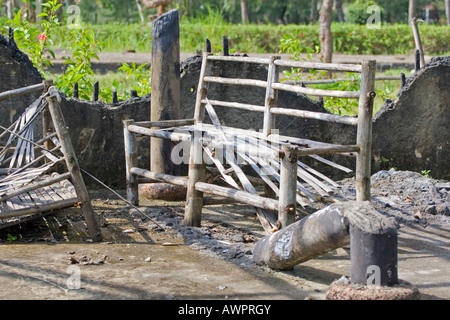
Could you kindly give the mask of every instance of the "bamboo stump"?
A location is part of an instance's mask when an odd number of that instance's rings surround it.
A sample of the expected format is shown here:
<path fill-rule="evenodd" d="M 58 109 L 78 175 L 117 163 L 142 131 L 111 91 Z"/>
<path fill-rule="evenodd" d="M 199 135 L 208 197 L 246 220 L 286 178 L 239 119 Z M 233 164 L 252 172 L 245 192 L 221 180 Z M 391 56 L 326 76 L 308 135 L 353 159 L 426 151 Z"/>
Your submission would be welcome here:
<path fill-rule="evenodd" d="M 179 18 L 177 10 L 172 10 L 161 16 L 153 22 L 152 29 L 152 57 L 151 61 L 152 71 L 151 79 L 152 83 L 151 106 L 150 121 L 158 121 L 179 119 L 180 115 L 180 54 L 179 31 Z M 170 140 L 155 138 L 151 138 L 150 149 L 150 163 L 151 171 L 158 173 L 176 175 L 180 175 L 180 167 L 174 164 L 171 158 L 172 144 Z M 168 193 L 174 192 L 175 198 L 181 191 L 178 186 L 173 186 L 169 185 L 163 186 L 159 184 L 153 187 L 151 184 L 140 189 L 139 195 L 148 198 L 159 198 L 162 190 L 165 198 Z"/>

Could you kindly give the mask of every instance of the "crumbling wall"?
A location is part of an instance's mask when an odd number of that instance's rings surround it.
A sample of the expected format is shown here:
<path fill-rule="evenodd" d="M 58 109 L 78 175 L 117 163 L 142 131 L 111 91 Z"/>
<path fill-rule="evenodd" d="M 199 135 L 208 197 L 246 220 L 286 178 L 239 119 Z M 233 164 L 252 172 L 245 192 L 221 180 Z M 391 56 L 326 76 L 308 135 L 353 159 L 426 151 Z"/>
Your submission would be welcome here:
<path fill-rule="evenodd" d="M 398 169 L 419 172 L 423 170 L 430 170 L 430 177 L 450 179 L 450 56 L 433 58 L 430 63 L 424 66 L 406 81 L 405 85 L 400 91 L 396 100 L 386 102 L 374 118 L 373 130 L 374 134 L 373 151 L 375 172 L 387 165 Z"/>
<path fill-rule="evenodd" d="M 399 170 L 406 169 L 414 171 L 431 170 L 430 174 L 435 178 L 450 177 L 449 133 L 448 126 L 450 122 L 449 94 L 449 57 L 435 59 L 410 78 L 400 92 L 397 100 L 385 104 L 380 112 L 375 116 L 373 130 L 374 161 L 373 170 L 385 169 L 387 158 Z M 122 120 L 146 121 L 150 119 L 150 95 L 143 97 L 133 98 L 114 104 L 108 104 L 100 101 L 94 102 L 64 97 L 61 105 L 81 167 L 109 185 L 115 187 L 124 187 L 125 179 L 125 166 L 123 142 Z M 281 134 L 306 138 L 333 143 L 354 143 L 356 138 L 356 127 L 310 119 L 295 118 L 287 116 L 278 116 L 275 123 Z M 18 50 L 12 42 L 0 35 L 0 61 L 2 65 L 0 72 L 0 92 L 39 83 L 43 80 L 26 56 Z M 196 56 L 181 62 L 181 118 L 192 118 L 193 114 L 201 62 L 201 57 Z M 239 87 L 225 89 L 222 85 L 216 84 L 210 86 L 211 92 L 216 92 L 216 98 L 221 100 L 264 105 L 264 89 Z M 262 129 L 262 114 L 217 107 L 216 111 L 223 124 L 257 130 Z M 225 69 L 220 66 L 220 62 L 215 62 L 214 67 L 224 72 L 219 76 L 252 78 L 266 81 L 267 73 L 266 68 L 253 64 L 231 66 Z M 321 104 L 302 95 L 286 92 L 280 92 L 278 101 L 279 107 L 298 108 L 321 112 L 327 112 Z M 25 96 L 19 99 L 8 100 L 0 102 L 1 113 L 9 115 L 0 119 L 1 126 L 10 124 L 40 93 L 33 96 Z M 139 167 L 149 168 L 149 137 L 139 137 L 138 141 L 139 145 Z M 354 158 L 339 156 L 332 156 L 332 161 L 354 167 Z M 342 177 L 342 173 L 330 167 L 322 167 L 327 175 L 336 179 Z M 98 187 L 98 183 L 86 178 L 86 184 L 90 187 Z"/>
<path fill-rule="evenodd" d="M 40 83 L 44 80 L 38 71 L 33 65 L 26 54 L 20 51 L 13 39 L 7 38 L 0 34 L 0 92 L 11 90 Z M 23 95 L 14 99 L 5 100 L 0 102 L 1 114 L 0 121 L 0 125 L 7 127 L 16 120 L 25 109 L 29 105 L 40 96 L 40 93 L 33 93 L 31 94 Z"/>

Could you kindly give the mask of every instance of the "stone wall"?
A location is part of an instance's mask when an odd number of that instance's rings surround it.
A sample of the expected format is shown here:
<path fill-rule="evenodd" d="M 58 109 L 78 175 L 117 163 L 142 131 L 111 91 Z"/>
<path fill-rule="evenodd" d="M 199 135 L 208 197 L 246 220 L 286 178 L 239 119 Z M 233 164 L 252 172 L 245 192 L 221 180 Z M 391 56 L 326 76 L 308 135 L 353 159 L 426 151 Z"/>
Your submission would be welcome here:
<path fill-rule="evenodd" d="M 395 102 L 386 103 L 374 119 L 374 172 L 393 164 L 398 170 L 405 169 L 414 171 L 431 170 L 430 175 L 436 178 L 450 176 L 449 134 L 448 126 L 450 122 L 449 93 L 449 57 L 434 60 L 409 79 Z M 123 142 L 122 119 L 132 119 L 139 121 L 150 120 L 150 95 L 143 97 L 129 99 L 115 104 L 85 101 L 66 97 L 62 98 L 62 108 L 81 167 L 112 187 L 124 189 L 125 179 L 125 166 Z M 279 115 L 276 120 L 276 125 L 281 134 L 337 143 L 354 143 L 356 135 L 355 127 L 314 120 L 308 120 Z M 41 82 L 42 78 L 23 53 L 10 44 L 8 39 L 0 36 L 0 61 L 2 65 L 0 72 L 0 92 Z M 181 63 L 181 118 L 192 118 L 202 57 L 195 56 Z M 240 87 L 233 89 L 226 89 L 220 85 L 214 85 L 209 88 L 215 99 L 264 105 L 264 89 Z M 262 129 L 262 114 L 217 107 L 216 111 L 223 124 L 257 130 Z M 279 106 L 323 112 L 327 112 L 321 104 L 302 95 L 280 91 Z M 0 108 L 6 116 L 1 118 L 1 126 L 9 125 L 39 94 L 0 102 Z M 215 62 L 214 69 L 224 71 L 220 75 L 234 77 L 245 77 L 266 80 L 267 68 L 252 64 L 237 67 L 229 66 L 225 70 L 218 64 L 222 62 Z M 149 139 L 142 136 L 139 140 L 139 166 L 149 168 Z M 333 155 L 332 160 L 354 168 L 355 159 Z M 343 177 L 341 172 L 329 167 L 322 167 L 326 173 L 336 179 Z M 86 184 L 92 188 L 100 186 L 95 182 L 86 177 Z M 309 164 L 316 165 L 309 160 Z"/>

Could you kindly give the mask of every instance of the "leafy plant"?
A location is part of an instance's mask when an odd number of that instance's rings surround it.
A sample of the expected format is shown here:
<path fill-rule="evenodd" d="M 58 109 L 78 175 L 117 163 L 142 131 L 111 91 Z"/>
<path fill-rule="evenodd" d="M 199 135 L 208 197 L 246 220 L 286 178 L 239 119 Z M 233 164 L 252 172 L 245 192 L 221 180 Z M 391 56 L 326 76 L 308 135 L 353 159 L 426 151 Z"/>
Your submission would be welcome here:
<path fill-rule="evenodd" d="M 138 66 L 133 62 L 131 66 L 126 63 L 122 63 L 122 66 L 118 69 L 126 74 L 126 79 L 134 79 L 135 86 L 134 84 L 133 90 L 136 90 L 139 96 L 143 96 L 151 92 L 151 72 L 147 65 L 149 64 L 142 64 Z"/>
<path fill-rule="evenodd" d="M 17 236 L 14 236 L 10 234 L 8 234 L 7 237 L 7 241 L 11 243 L 12 242 L 17 240 Z"/>
<path fill-rule="evenodd" d="M 430 173 L 431 170 L 423 170 L 422 169 L 421 174 L 427 178 L 431 178 Z"/>
<path fill-rule="evenodd" d="M 97 52 L 102 50 L 101 43 L 96 40 L 93 32 L 88 30 L 83 24 L 78 28 L 74 28 L 71 32 L 72 38 L 73 40 L 71 50 L 73 56 L 66 58 L 65 63 L 68 67 L 62 76 L 55 80 L 55 83 L 60 90 L 70 96 L 74 85 L 78 82 L 79 88 L 79 97 L 86 100 L 90 100 L 93 92 L 93 88 L 92 84 L 94 79 L 94 74 L 91 63 L 93 59 L 99 60 Z"/>
<path fill-rule="evenodd" d="M 53 39 L 51 35 L 56 27 L 59 26 L 59 21 L 56 12 L 60 7 L 62 5 L 57 3 L 57 0 L 50 0 L 42 4 L 43 11 L 39 16 L 44 18 L 40 25 L 32 24 L 25 19 L 22 19 L 22 10 L 19 10 L 16 14 L 13 19 L 7 21 L 8 25 L 4 27 L 5 29 L 10 27 L 14 29 L 14 34 L 15 40 L 18 46 L 27 53 L 34 66 L 42 73 L 45 75 L 48 67 L 52 66 L 52 62 L 46 57 L 46 53 L 50 54 L 54 59 L 55 56 L 52 50 L 48 49 L 53 45 Z"/>

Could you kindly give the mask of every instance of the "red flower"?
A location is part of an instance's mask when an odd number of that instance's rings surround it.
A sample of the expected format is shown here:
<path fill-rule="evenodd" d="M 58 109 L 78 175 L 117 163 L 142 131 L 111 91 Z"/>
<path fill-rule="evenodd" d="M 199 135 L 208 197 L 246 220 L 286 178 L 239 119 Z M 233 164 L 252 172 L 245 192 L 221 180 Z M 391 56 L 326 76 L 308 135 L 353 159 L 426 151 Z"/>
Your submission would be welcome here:
<path fill-rule="evenodd" d="M 48 38 L 45 34 L 40 34 L 37 38 L 42 42 L 46 42 Z"/>

